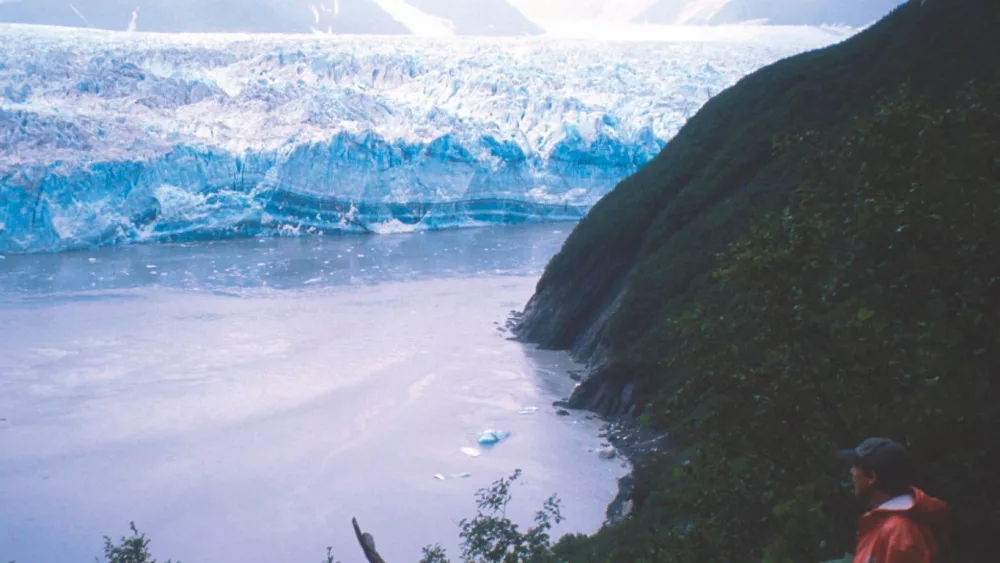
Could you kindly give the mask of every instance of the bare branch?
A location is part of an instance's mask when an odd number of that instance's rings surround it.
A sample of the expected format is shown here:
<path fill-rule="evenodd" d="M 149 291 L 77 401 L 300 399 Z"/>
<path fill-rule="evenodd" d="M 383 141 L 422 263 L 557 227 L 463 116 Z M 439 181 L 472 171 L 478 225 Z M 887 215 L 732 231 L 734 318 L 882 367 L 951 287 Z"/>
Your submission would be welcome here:
<path fill-rule="evenodd" d="M 367 560 L 371 563 L 385 563 L 385 560 L 380 556 L 376 550 L 374 540 L 371 534 L 363 533 L 358 523 L 356 518 L 352 518 L 352 522 L 358 542 L 362 548 Z"/>

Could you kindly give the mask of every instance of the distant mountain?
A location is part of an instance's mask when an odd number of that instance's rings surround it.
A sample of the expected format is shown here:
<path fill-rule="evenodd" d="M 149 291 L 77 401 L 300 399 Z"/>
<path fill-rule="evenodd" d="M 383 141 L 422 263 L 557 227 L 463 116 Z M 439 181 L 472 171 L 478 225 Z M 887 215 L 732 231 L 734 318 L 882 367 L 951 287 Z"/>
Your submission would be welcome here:
<path fill-rule="evenodd" d="M 408 4 L 426 13 L 440 17 L 451 22 L 456 32 L 462 35 L 519 35 L 540 33 L 542 29 L 527 19 L 523 13 L 506 0 L 408 0 Z"/>
<path fill-rule="evenodd" d="M 371 0 L 340 0 L 336 2 L 324 2 L 321 8 L 306 0 L 74 0 L 24 0 L 0 5 L 0 21 L 120 30 L 132 28 L 139 31 L 166 32 L 241 32 L 264 33 L 308 33 L 314 29 L 345 33 L 406 34 L 409 30 Z"/>
<path fill-rule="evenodd" d="M 626 23 L 660 0 L 507 0 L 534 21 L 557 20 L 597 20 L 615 23 Z"/>
<path fill-rule="evenodd" d="M 386 34 L 516 36 L 544 32 L 538 22 L 565 20 L 591 20 L 612 23 L 686 24 L 705 25 L 763 21 L 770 24 L 793 25 L 844 24 L 857 27 L 872 24 L 904 0 L 0 0 L 0 22 L 28 23 L 121 30 L 168 32 L 212 32 Z"/>
<path fill-rule="evenodd" d="M 72 0 L 23 0 L 6 3 L 0 0 L 0 22 L 40 24 L 120 30 L 133 29 L 138 31 L 175 32 L 309 33 L 313 31 L 352 34 L 452 33 L 471 35 L 518 35 L 538 33 L 540 29 L 505 0 L 375 0 Z"/>
<path fill-rule="evenodd" d="M 769 24 L 780 25 L 809 25 L 840 24 L 858 27 L 868 25 L 878 20 L 906 0 L 657 0 L 634 18 L 635 23 L 670 24 L 727 24 L 751 21 L 764 21 Z"/>

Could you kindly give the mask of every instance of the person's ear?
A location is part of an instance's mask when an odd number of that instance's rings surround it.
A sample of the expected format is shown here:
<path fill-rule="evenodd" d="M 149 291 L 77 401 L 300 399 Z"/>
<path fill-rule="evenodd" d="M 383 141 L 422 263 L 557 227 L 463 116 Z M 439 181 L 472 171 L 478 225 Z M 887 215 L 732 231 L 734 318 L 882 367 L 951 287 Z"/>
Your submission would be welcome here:
<path fill-rule="evenodd" d="M 863 467 L 859 465 L 854 465 L 851 470 L 853 480 L 858 484 L 869 484 L 874 483 L 876 476 L 875 471 Z"/>

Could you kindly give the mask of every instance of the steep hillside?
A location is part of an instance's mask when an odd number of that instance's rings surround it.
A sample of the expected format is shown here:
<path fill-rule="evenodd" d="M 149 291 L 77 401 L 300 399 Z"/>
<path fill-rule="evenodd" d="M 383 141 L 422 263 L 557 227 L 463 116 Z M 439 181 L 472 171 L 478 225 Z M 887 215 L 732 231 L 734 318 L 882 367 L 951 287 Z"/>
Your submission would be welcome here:
<path fill-rule="evenodd" d="M 1000 137 L 1000 4 L 978 0 L 913 0 L 844 44 L 793 57 L 756 72 L 708 103 L 650 164 L 622 183 L 583 220 L 548 267 L 517 331 L 522 338 L 552 348 L 570 348 L 593 368 L 570 402 L 608 414 L 642 412 L 639 420 L 669 434 L 674 449 L 647 457 L 636 469 L 630 516 L 593 537 L 564 539 L 556 551 L 569 561 L 812 561 L 833 559 L 853 549 L 855 504 L 832 453 L 869 435 L 890 435 L 908 444 L 921 469 L 917 484 L 955 507 L 955 561 L 992 561 L 998 548 L 995 473 L 1000 470 L 999 403 L 1000 335 Z"/>
<path fill-rule="evenodd" d="M 675 24 L 727 24 L 765 20 L 769 25 L 810 25 L 839 24 L 857 27 L 867 25 L 879 19 L 900 4 L 900 0 L 687 0 L 654 0 L 656 1 L 633 19 L 638 23 Z"/>
<path fill-rule="evenodd" d="M 1000 60 L 1000 38 L 992 27 L 997 24 L 997 6 L 978 0 L 932 0 L 908 3 L 875 26 L 837 46 L 792 57 L 750 75 L 709 102 L 651 163 L 623 182 L 596 205 L 549 264 L 526 311 L 519 333 L 522 338 L 549 348 L 572 349 L 578 357 L 593 364 L 599 375 L 586 381 L 572 398 L 575 404 L 608 413 L 623 412 L 640 403 L 660 382 L 638 376 L 654 370 L 660 360 L 659 324 L 686 301 L 689 290 L 713 267 L 715 255 L 745 229 L 747 218 L 757 208 L 779 206 L 802 173 L 794 155 L 774 153 L 772 144 L 783 136 L 821 127 L 844 127 L 849 117 L 871 109 L 878 94 L 895 91 L 903 81 L 910 81 L 916 92 L 934 97 L 952 93 L 964 82 L 991 74 Z"/>

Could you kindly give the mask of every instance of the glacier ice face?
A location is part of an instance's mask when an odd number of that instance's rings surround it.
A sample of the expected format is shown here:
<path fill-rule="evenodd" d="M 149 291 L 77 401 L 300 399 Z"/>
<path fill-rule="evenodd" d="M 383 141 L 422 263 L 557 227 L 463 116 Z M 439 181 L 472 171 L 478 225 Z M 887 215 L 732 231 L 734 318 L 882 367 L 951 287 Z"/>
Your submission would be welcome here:
<path fill-rule="evenodd" d="M 589 42 L 546 39 L 454 39 L 132 34 L 7 25 L 0 30 L 0 132 L 0 253 L 53 251 L 111 244 L 274 234 L 411 231 L 487 223 L 577 219 L 619 181 L 649 161 L 707 99 L 765 63 L 841 38 L 818 31 L 807 41 L 764 40 L 747 42 L 661 43 Z"/>

